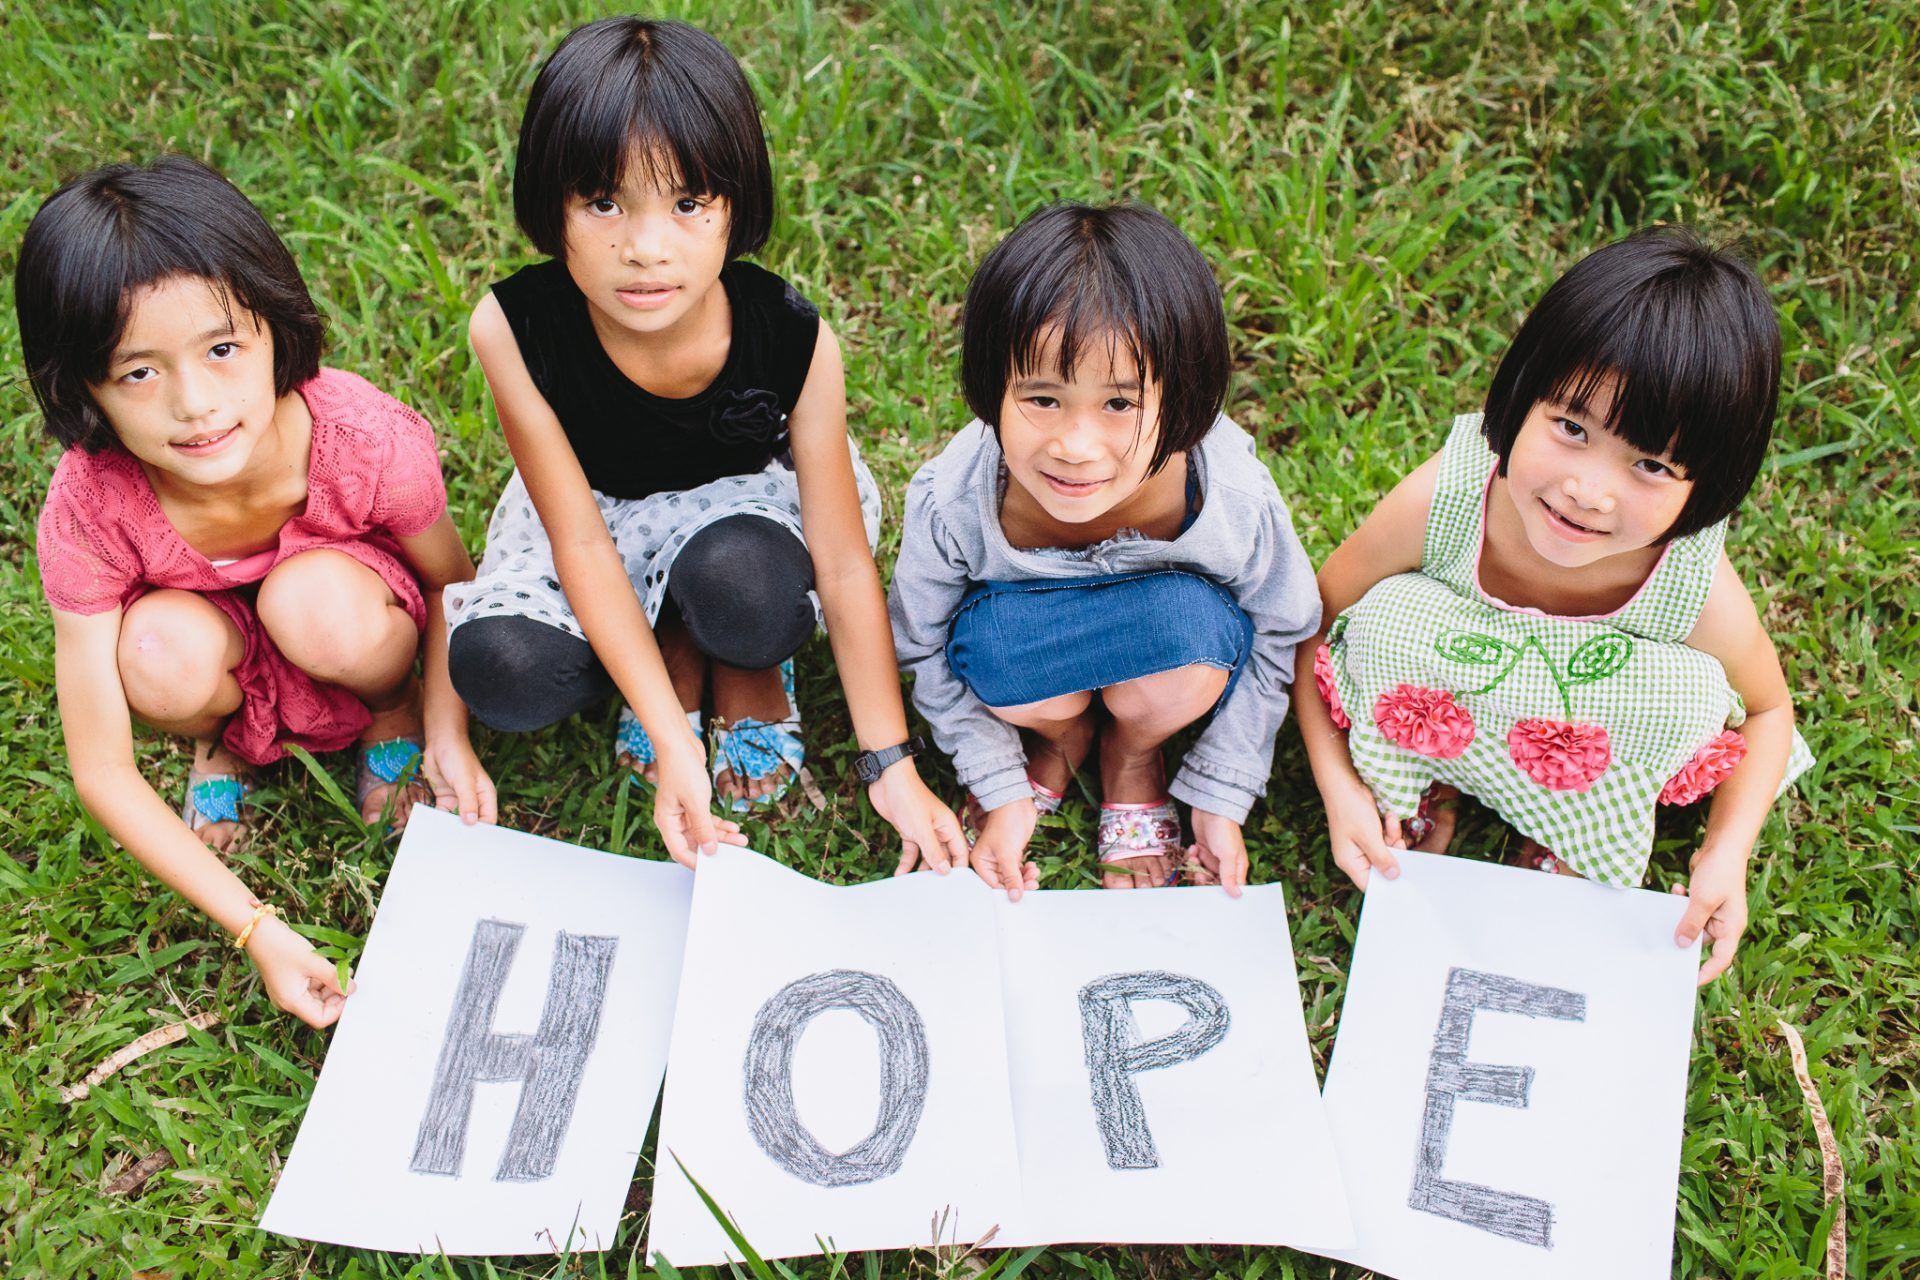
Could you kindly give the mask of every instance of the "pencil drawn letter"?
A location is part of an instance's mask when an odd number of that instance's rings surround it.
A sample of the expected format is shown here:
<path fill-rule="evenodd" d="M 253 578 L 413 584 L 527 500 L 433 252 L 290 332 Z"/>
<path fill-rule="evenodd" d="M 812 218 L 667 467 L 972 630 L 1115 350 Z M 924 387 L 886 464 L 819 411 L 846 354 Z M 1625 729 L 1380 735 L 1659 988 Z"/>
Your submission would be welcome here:
<path fill-rule="evenodd" d="M 1079 997 L 1086 1066 L 1090 1077 L 1094 1115 L 1111 1169 L 1147 1169 L 1160 1167 L 1159 1156 L 1148 1125 L 1140 1092 L 1132 1077 L 1134 1073 L 1172 1066 L 1200 1056 L 1219 1044 L 1229 1030 L 1229 1011 L 1223 998 L 1214 987 L 1193 978 L 1162 971 L 1106 975 L 1080 989 Z M 1176 1030 L 1142 1043 L 1131 1005 L 1139 1000 L 1166 1000 L 1182 1006 L 1190 1016 Z"/>
<path fill-rule="evenodd" d="M 1584 1022 L 1587 998 L 1580 994 L 1459 967 L 1450 969 L 1427 1076 L 1423 1122 L 1409 1204 L 1413 1209 L 1452 1219 L 1498 1236 L 1551 1250 L 1553 1206 L 1545 1200 L 1471 1183 L 1446 1179 L 1442 1174 L 1457 1099 L 1515 1108 L 1527 1108 L 1533 1068 L 1469 1062 L 1466 1055 L 1473 1022 L 1478 1010 Z"/>
<path fill-rule="evenodd" d="M 487 919 L 478 921 L 450 1013 L 432 1088 L 409 1166 L 413 1172 L 459 1177 L 463 1166 L 467 1130 L 476 1083 L 515 1081 L 522 1085 L 518 1105 L 495 1176 L 497 1182 L 532 1182 L 550 1176 L 568 1127 L 586 1061 L 593 1048 L 618 938 L 557 933 L 544 1005 L 537 1030 L 531 1034 L 494 1032 L 495 1011 L 525 928 L 521 925 Z"/>
<path fill-rule="evenodd" d="M 925 1028 L 916 1009 L 894 983 L 880 975 L 845 969 L 818 973 L 791 983 L 772 996 L 756 1014 L 743 1066 L 746 1117 L 754 1140 L 768 1156 L 793 1176 L 822 1187 L 854 1186 L 885 1178 L 899 1171 L 919 1123 L 928 1091 L 930 1063 Z M 806 1027 L 819 1014 L 836 1009 L 850 1010 L 867 1022 L 878 1035 L 880 1062 L 880 1098 L 874 1129 L 844 1153 L 831 1153 L 818 1142 L 799 1119 L 793 1090 L 792 1069 L 795 1050 Z"/>

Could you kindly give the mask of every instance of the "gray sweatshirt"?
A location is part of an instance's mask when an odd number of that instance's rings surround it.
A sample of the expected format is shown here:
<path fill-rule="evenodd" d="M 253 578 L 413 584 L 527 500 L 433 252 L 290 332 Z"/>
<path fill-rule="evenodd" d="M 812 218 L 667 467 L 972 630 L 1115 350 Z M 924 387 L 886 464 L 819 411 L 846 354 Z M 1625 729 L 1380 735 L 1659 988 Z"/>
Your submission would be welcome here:
<path fill-rule="evenodd" d="M 1038 554 L 1010 546 L 999 521 L 1004 459 L 992 429 L 975 420 L 917 472 L 907 491 L 901 548 L 892 579 L 889 606 L 900 666 L 915 676 L 914 703 L 929 722 L 939 747 L 953 757 L 959 781 L 989 810 L 1031 796 L 1018 729 L 996 717 L 949 668 L 945 653 L 950 624 L 966 591 L 982 582 L 1054 579 L 1171 569 L 1202 575 L 1227 588 L 1254 623 L 1252 653 L 1232 693 L 1189 751 L 1170 789 L 1175 797 L 1201 810 L 1243 823 L 1253 801 L 1265 792 L 1270 777 L 1276 734 L 1287 712 L 1296 646 L 1319 627 L 1320 607 L 1314 575 L 1271 474 L 1256 455 L 1251 437 L 1222 415 L 1190 458 L 1204 501 L 1193 525 L 1172 541 L 1144 538 L 1103 544 L 1085 560 Z"/>

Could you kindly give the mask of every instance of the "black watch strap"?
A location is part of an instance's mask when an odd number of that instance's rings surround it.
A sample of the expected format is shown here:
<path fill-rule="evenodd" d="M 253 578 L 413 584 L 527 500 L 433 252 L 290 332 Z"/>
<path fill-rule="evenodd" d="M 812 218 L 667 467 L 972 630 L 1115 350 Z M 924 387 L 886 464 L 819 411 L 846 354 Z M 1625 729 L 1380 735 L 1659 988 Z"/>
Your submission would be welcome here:
<path fill-rule="evenodd" d="M 919 755 L 927 748 L 923 738 L 916 735 L 905 742 L 883 750 L 861 752 L 855 757 L 854 770 L 859 781 L 869 785 L 877 781 L 886 769 L 904 757 Z"/>

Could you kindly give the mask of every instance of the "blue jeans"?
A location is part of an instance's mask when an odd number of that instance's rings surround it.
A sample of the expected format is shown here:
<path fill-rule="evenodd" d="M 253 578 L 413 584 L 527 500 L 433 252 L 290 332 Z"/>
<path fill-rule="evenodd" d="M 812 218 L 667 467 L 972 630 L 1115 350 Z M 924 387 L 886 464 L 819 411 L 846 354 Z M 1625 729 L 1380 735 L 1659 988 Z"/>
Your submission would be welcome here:
<path fill-rule="evenodd" d="M 950 669 L 989 707 L 1012 707 L 1115 684 L 1200 663 L 1231 673 L 1214 710 L 1230 695 L 1250 653 L 1253 623 L 1225 588 L 1207 578 L 1174 569 L 1076 578 L 988 582 L 969 590 L 953 618 L 945 651 Z"/>

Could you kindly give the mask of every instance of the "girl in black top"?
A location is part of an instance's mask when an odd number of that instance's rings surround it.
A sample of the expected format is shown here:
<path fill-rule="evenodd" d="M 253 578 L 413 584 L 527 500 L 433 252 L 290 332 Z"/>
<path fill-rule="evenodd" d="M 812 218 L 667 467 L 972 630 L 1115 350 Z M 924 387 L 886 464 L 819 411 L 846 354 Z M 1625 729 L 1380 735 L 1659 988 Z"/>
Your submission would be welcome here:
<path fill-rule="evenodd" d="M 773 273 L 740 259 L 763 245 L 773 218 L 771 173 L 754 97 L 736 61 L 713 37 L 682 23 L 606 18 L 573 31 L 538 74 L 522 124 L 514 181 L 516 219 L 549 260 L 500 281 L 474 311 L 469 330 L 517 468 L 495 511 L 477 579 L 449 592 L 453 684 L 483 721 L 502 729 L 535 729 L 621 693 L 620 758 L 656 784 L 655 821 L 676 860 L 745 838 L 710 812 L 716 787 L 731 809 L 779 796 L 803 760 L 789 661 L 819 618 L 827 624 L 858 740 L 878 772 L 869 796 L 905 840 L 904 868 L 924 852 L 940 869 L 967 856 L 957 819 L 919 780 L 911 756 L 893 752 L 908 739 L 892 639 L 872 550 L 878 534 L 878 491 L 846 436 L 844 380 L 838 341 L 812 305 Z M 711 683 L 716 769 L 710 779 L 699 714 Z"/>

